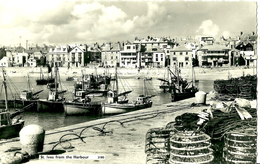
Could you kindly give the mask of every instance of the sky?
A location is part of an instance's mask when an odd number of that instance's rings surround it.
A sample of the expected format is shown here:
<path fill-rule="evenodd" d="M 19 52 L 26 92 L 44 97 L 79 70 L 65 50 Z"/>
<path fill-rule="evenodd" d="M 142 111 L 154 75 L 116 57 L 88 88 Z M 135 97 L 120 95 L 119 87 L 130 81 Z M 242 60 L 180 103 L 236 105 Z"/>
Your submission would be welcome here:
<path fill-rule="evenodd" d="M 141 38 L 154 37 L 168 37 L 178 39 L 187 37 L 206 36 L 212 36 L 218 39 L 222 36 L 226 37 L 235 37 L 241 34 L 239 32 L 248 33 L 257 32 L 257 5 L 256 1 L 140 1 L 97 1 L 75 0 L 0 0 L 0 46 L 17 46 L 20 44 L 25 47 L 27 39 L 30 45 L 40 45 L 45 44 L 50 45 L 85 44 L 90 45 L 96 42 L 101 44 L 111 42 L 134 41 L 135 37 Z"/>

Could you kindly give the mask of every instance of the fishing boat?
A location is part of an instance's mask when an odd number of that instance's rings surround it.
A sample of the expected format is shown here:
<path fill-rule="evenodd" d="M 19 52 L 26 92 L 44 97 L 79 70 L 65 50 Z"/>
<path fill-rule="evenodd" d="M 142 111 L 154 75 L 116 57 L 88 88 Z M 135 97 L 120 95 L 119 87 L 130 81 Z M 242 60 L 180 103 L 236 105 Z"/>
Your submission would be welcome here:
<path fill-rule="evenodd" d="M 40 78 L 38 79 L 36 79 L 36 84 L 39 85 L 45 85 L 49 83 L 54 83 L 55 79 L 55 78 L 52 77 L 52 70 L 50 66 L 48 66 L 48 75 L 47 73 L 48 76 L 45 80 L 44 75 L 42 72 L 42 68 L 40 68 Z M 49 78 L 49 73 L 51 73 L 51 75 Z"/>
<path fill-rule="evenodd" d="M 28 89 L 26 90 L 21 91 L 20 94 L 20 99 L 19 101 L 18 99 L 19 103 L 23 104 L 23 107 L 27 106 L 33 103 L 34 104 L 36 104 L 38 99 L 39 99 L 39 95 L 37 95 L 43 91 L 43 90 L 38 91 L 34 93 L 32 92 L 30 84 L 29 75 L 27 75 L 27 79 Z"/>
<path fill-rule="evenodd" d="M 171 94 L 172 102 L 189 98 L 194 97 L 195 97 L 195 93 L 199 91 L 199 89 L 194 85 L 193 76 L 191 82 L 189 82 L 181 77 L 179 74 L 179 72 L 180 72 L 178 68 L 176 68 L 176 79 L 172 82 L 174 82 L 174 86 L 173 84 L 172 87 Z"/>
<path fill-rule="evenodd" d="M 64 107 L 64 113 L 66 116 L 75 115 L 99 115 L 101 111 L 101 102 L 91 102 L 91 98 L 88 96 L 87 95 L 85 91 L 75 91 L 74 94 L 74 99 L 69 101 L 64 101 L 63 105 Z"/>
<path fill-rule="evenodd" d="M 161 89 L 163 89 L 163 92 L 171 92 L 174 84 L 174 82 L 176 79 L 177 78 L 175 74 L 171 71 L 169 65 L 167 68 L 167 74 L 166 72 L 167 77 L 162 78 L 158 78 L 159 81 L 160 79 L 161 83 L 159 87 Z"/>
<path fill-rule="evenodd" d="M 64 112 L 63 103 L 63 101 L 66 99 L 63 96 L 63 95 L 66 91 L 67 90 L 62 90 L 62 87 L 59 91 L 58 88 L 57 84 L 58 82 L 58 67 L 55 67 L 55 87 L 54 89 L 50 88 L 49 92 L 48 97 L 47 99 L 39 99 L 37 102 L 37 111 L 40 112 Z"/>
<path fill-rule="evenodd" d="M 81 88 L 85 88 L 84 86 L 84 82 L 83 83 L 82 81 L 81 86 L 80 89 L 76 88 L 74 88 L 73 96 L 73 100 L 65 101 L 63 103 L 64 110 L 64 114 L 67 116 L 72 115 L 96 115 L 100 113 L 101 109 L 101 102 L 91 102 L 91 99 L 89 95 L 88 94 L 90 93 L 83 90 Z M 83 82 L 85 80 L 83 80 L 84 76 L 82 76 L 82 80 Z"/>
<path fill-rule="evenodd" d="M 76 88 L 74 89 L 86 91 L 87 93 L 91 93 L 92 94 L 88 96 L 96 97 L 103 96 L 107 94 L 108 88 L 107 90 L 108 84 L 102 84 L 104 83 L 100 81 L 92 74 L 87 74 L 87 75 L 83 73 L 83 69 L 82 71 L 82 79 L 81 81 L 77 81 L 74 86 Z M 84 83 L 84 85 L 81 84 Z M 81 87 L 84 86 L 84 88 Z"/>
<path fill-rule="evenodd" d="M 0 139 L 7 139 L 15 137 L 18 137 L 19 135 L 20 130 L 23 128 L 24 124 L 24 120 L 19 119 L 21 118 L 16 118 L 16 119 L 12 117 L 12 113 L 10 113 L 8 106 L 7 85 L 6 87 L 6 73 L 2 66 L 3 78 L 3 84 L 5 95 L 5 109 L 1 110 L 0 111 Z"/>
<path fill-rule="evenodd" d="M 145 80 L 144 78 L 144 94 L 138 96 L 136 101 L 131 103 L 119 103 L 116 101 L 118 96 L 113 96 L 113 94 L 112 93 L 110 100 L 108 96 L 108 103 L 106 103 L 102 104 L 102 114 L 104 115 L 113 114 L 117 114 L 124 113 L 137 110 L 148 108 L 152 106 L 151 96 L 152 97 L 156 96 L 154 95 L 148 96 L 146 91 Z"/>
<path fill-rule="evenodd" d="M 107 96 L 108 94 L 108 102 L 111 103 L 116 103 L 121 104 L 128 103 L 129 99 L 128 101 L 127 95 L 133 91 L 129 89 L 127 90 L 126 91 L 127 86 L 123 86 L 123 91 L 121 92 L 119 92 L 119 79 L 117 73 L 117 68 L 115 68 L 115 79 L 114 83 L 112 87 L 113 88 L 109 90 Z M 121 83 L 122 84 L 127 82 L 123 82 L 122 83 L 123 79 L 120 79 Z"/>

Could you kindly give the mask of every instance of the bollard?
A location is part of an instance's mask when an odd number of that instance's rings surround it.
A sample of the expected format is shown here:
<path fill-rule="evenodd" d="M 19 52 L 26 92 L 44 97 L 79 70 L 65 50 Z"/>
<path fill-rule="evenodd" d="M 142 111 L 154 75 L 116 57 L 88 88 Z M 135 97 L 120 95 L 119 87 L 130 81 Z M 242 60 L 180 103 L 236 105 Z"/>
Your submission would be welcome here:
<path fill-rule="evenodd" d="M 20 136 L 20 142 L 22 146 L 22 150 L 26 152 L 31 156 L 38 154 L 38 152 L 39 152 L 43 151 L 44 139 L 45 135 L 45 131 L 41 126 L 35 125 L 28 125 L 21 130 L 19 134 Z"/>
<path fill-rule="evenodd" d="M 196 100 L 198 104 L 206 104 L 206 96 L 207 94 L 205 92 L 201 91 L 195 93 Z"/>

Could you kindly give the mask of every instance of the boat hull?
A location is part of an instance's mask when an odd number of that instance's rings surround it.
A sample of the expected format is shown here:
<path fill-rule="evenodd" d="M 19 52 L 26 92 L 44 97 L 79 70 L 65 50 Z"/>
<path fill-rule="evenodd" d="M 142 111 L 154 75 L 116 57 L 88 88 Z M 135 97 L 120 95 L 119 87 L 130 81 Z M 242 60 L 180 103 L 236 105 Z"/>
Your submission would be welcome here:
<path fill-rule="evenodd" d="M 63 102 L 61 101 L 54 101 L 42 100 L 38 100 L 37 103 L 37 111 L 40 112 L 64 112 Z"/>
<path fill-rule="evenodd" d="M 64 113 L 66 116 L 75 115 L 99 115 L 101 111 L 101 103 L 79 103 L 69 102 L 65 102 L 63 103 L 64 109 Z"/>
<path fill-rule="evenodd" d="M 195 93 L 199 91 L 197 90 L 195 91 L 190 92 L 178 93 L 172 93 L 172 102 L 173 102 L 186 99 L 188 98 L 195 97 Z"/>
<path fill-rule="evenodd" d="M 47 79 L 37 79 L 36 82 L 37 85 L 46 85 L 48 83 L 54 83 L 55 81 L 55 79 L 54 78 L 51 78 Z"/>
<path fill-rule="evenodd" d="M 137 110 L 148 108 L 152 106 L 152 103 L 142 104 L 134 104 L 130 103 L 122 104 L 115 103 L 111 104 L 104 104 L 102 107 L 102 114 L 105 115 L 114 114 L 118 114 L 125 113 Z"/>
<path fill-rule="evenodd" d="M 0 129 L 0 139 L 8 139 L 16 137 L 20 136 L 19 135 L 20 130 L 22 129 L 24 125 L 24 121 L 22 119 L 20 122 L 10 125 L 5 126 L 1 126 Z"/>
<path fill-rule="evenodd" d="M 24 107 L 23 103 L 19 100 L 8 100 L 8 105 L 7 103 L 8 107 L 9 108 L 23 108 Z M 6 108 L 5 105 L 5 100 L 0 100 L 0 108 Z"/>

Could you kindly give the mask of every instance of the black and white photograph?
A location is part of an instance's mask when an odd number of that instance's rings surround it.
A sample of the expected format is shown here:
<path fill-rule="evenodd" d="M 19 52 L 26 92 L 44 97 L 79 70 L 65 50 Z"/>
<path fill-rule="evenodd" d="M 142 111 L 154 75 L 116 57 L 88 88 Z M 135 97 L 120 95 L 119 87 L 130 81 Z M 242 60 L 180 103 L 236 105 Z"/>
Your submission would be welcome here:
<path fill-rule="evenodd" d="M 0 0 L 0 164 L 46 164 L 72 164 L 208 164 L 236 164 L 240 163 L 253 164 L 260 162 L 258 158 L 257 134 L 258 58 L 258 11 L 259 4 L 256 0 L 246 1 L 227 1 L 141 0 L 131 1 L 99 0 Z"/>

